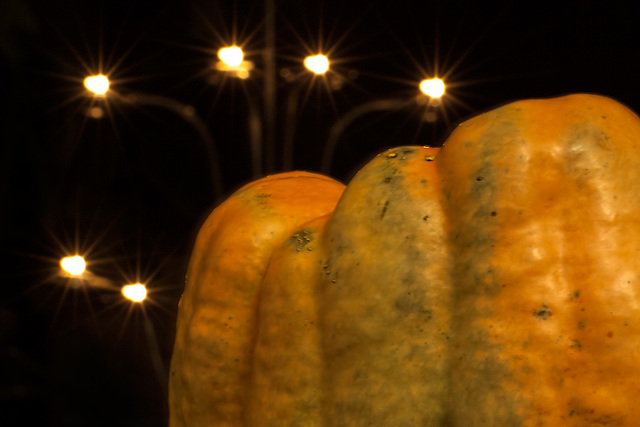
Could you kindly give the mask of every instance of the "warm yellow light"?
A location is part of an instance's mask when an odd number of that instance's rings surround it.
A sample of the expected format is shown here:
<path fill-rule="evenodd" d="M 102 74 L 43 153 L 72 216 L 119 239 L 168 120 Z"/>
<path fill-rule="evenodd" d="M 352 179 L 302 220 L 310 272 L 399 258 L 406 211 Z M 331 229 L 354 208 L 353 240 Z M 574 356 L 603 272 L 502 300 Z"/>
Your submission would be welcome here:
<path fill-rule="evenodd" d="M 143 284 L 138 283 L 134 284 L 131 284 L 123 286 L 121 291 L 124 296 L 132 301 L 137 302 L 142 302 L 146 298 L 147 292 L 146 288 Z"/>
<path fill-rule="evenodd" d="M 85 87 L 90 91 L 97 95 L 104 95 L 108 91 L 109 87 L 109 81 L 107 77 L 103 75 L 95 75 L 93 76 L 89 76 L 85 78 L 84 83 Z"/>
<path fill-rule="evenodd" d="M 437 78 L 427 79 L 423 80 L 420 84 L 420 89 L 424 94 L 433 98 L 438 98 L 442 96 L 445 92 L 445 83 L 441 79 Z"/>
<path fill-rule="evenodd" d="M 65 257 L 61 259 L 60 263 L 61 267 L 64 271 L 70 275 L 75 276 L 81 276 L 85 269 L 86 264 L 82 256 L 76 255 L 75 256 Z"/>
<path fill-rule="evenodd" d="M 104 112 L 103 108 L 97 106 L 93 106 L 95 107 L 90 108 L 87 113 L 89 117 L 93 118 L 94 119 L 99 119 L 103 117 L 104 116 Z"/>
<path fill-rule="evenodd" d="M 221 48 L 218 52 L 218 56 L 220 60 L 225 64 L 232 67 L 236 67 L 241 65 L 243 61 L 243 52 L 241 48 L 237 46 L 231 46 L 229 47 Z"/>
<path fill-rule="evenodd" d="M 304 59 L 304 64 L 306 68 L 313 72 L 317 74 L 324 74 L 329 68 L 329 60 L 325 55 L 319 54 L 314 56 L 309 56 Z"/>

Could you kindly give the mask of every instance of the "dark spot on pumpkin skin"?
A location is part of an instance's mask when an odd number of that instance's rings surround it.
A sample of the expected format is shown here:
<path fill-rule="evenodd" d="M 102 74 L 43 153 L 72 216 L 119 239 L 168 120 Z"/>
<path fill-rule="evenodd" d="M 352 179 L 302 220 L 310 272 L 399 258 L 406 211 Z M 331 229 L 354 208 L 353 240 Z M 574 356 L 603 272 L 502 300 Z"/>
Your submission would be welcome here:
<path fill-rule="evenodd" d="M 538 308 L 533 310 L 533 315 L 539 319 L 544 321 L 548 319 L 552 315 L 552 311 L 548 305 L 544 304 Z"/>
<path fill-rule="evenodd" d="M 386 200 L 381 212 L 380 219 L 383 219 L 386 213 L 388 205 L 389 205 L 389 200 Z"/>
<path fill-rule="evenodd" d="M 582 320 L 578 322 L 578 328 L 580 329 L 584 329 L 586 325 L 585 321 L 583 320 Z"/>
<path fill-rule="evenodd" d="M 423 321 L 427 321 L 431 320 L 433 315 L 431 310 L 424 308 L 424 295 L 416 295 L 412 296 L 409 292 L 405 295 L 401 295 L 395 302 L 395 307 L 401 315 L 406 315 L 415 314 L 419 316 Z"/>
<path fill-rule="evenodd" d="M 591 406 L 585 406 L 580 402 L 573 398 L 569 405 L 574 407 L 569 413 L 569 417 L 579 417 L 582 422 L 578 423 L 578 425 L 601 426 L 612 426 L 629 425 L 625 421 L 627 417 L 625 414 L 613 413 L 602 413 L 597 411 Z"/>
<path fill-rule="evenodd" d="M 383 181 L 384 183 L 388 183 L 390 182 L 392 178 L 390 177 L 386 177 Z"/>

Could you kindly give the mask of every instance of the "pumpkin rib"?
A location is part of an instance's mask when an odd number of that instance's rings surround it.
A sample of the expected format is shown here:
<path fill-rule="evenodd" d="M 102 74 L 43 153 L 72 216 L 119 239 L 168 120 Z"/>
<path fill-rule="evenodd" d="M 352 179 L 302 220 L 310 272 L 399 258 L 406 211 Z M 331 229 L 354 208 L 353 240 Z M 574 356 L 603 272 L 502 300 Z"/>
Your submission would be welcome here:
<path fill-rule="evenodd" d="M 514 103 L 470 121 L 452 134 L 439 157 L 445 188 L 454 195 L 447 211 L 460 238 L 452 240 L 452 250 L 457 256 L 452 284 L 463 285 L 455 292 L 456 344 L 450 360 L 456 361 L 451 382 L 453 396 L 457 396 L 454 425 L 598 425 L 605 419 L 607 425 L 628 425 L 640 416 L 634 404 L 640 385 L 634 364 L 638 356 L 632 344 L 624 344 L 624 336 L 637 337 L 640 331 L 633 326 L 638 310 L 622 302 L 621 294 L 636 294 L 636 284 L 623 283 L 622 276 L 633 282 L 640 273 L 634 259 L 640 248 L 639 241 L 627 237 L 640 234 L 640 224 L 637 220 L 611 221 L 614 212 L 640 213 L 640 199 L 627 183 L 640 178 L 637 155 L 640 127 L 628 125 L 634 115 L 624 107 L 591 95 L 579 95 L 548 101 L 535 100 Z M 637 138 L 617 137 L 618 121 L 625 122 L 625 134 Z M 486 177 L 479 183 L 473 176 L 483 167 Z M 614 348 L 608 332 L 621 339 Z M 622 157 L 630 160 L 627 165 L 620 165 Z"/>
<path fill-rule="evenodd" d="M 175 426 L 214 425 L 237 425 L 243 422 L 248 401 L 248 382 L 251 376 L 252 356 L 255 334 L 257 295 L 273 250 L 300 224 L 331 211 L 345 186 L 332 179 L 313 174 L 296 172 L 270 176 L 243 186 L 213 211 L 202 227 L 197 237 L 188 271 L 185 289 L 180 305 L 170 380 L 170 425 Z"/>
<path fill-rule="evenodd" d="M 441 396 L 446 387 L 449 290 L 446 280 L 448 253 L 438 250 L 444 243 L 446 220 L 441 212 L 438 179 L 433 159 L 439 149 L 423 147 L 399 147 L 376 156 L 351 181 L 327 225 L 324 273 L 321 278 L 322 298 L 321 312 L 324 352 L 327 363 L 325 385 L 327 391 L 326 420 L 328 425 L 440 425 L 446 418 L 446 409 Z M 427 260 L 422 257 L 423 252 L 432 256 Z"/>
<path fill-rule="evenodd" d="M 321 425 L 323 394 L 321 385 L 324 369 L 320 336 L 320 322 L 318 310 L 319 288 L 308 280 L 317 270 L 321 257 L 320 239 L 330 215 L 324 215 L 300 226 L 272 255 L 260 291 L 258 315 L 258 326 L 251 391 L 251 403 L 249 407 L 247 425 L 256 426 L 282 424 L 284 420 L 296 420 L 296 424 L 308 426 Z"/>

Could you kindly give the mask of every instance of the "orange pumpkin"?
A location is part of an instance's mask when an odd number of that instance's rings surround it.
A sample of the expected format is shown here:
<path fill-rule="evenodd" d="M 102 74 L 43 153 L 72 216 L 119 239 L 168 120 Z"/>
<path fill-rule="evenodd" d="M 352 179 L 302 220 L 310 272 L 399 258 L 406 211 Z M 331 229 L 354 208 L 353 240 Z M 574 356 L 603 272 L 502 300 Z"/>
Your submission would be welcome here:
<path fill-rule="evenodd" d="M 303 172 L 291 172 L 263 178 L 243 187 L 216 208 L 203 225 L 197 237 L 187 274 L 187 285 L 180 302 L 177 331 L 171 365 L 170 388 L 170 425 L 211 426 L 242 425 L 249 394 L 257 323 L 257 311 L 259 292 L 272 252 L 302 224 L 332 211 L 345 186 L 336 181 L 320 175 Z"/>
<path fill-rule="evenodd" d="M 633 185 L 640 180 L 640 120 L 632 111 L 607 97 L 579 94 L 552 99 L 519 101 L 478 116 L 459 125 L 442 148 L 398 147 L 372 159 L 344 189 L 335 181 L 312 174 L 275 175 L 244 187 L 214 211 L 198 235 L 180 308 L 170 383 L 171 426 L 309 425 L 452 426 L 634 426 L 640 419 L 640 266 L 640 194 Z"/>

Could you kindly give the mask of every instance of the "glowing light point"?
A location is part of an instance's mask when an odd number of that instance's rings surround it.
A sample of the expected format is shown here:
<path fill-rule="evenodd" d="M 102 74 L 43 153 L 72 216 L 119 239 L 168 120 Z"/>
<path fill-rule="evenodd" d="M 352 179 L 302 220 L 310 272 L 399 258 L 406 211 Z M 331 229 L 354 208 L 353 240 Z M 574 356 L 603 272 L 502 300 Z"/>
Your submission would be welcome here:
<path fill-rule="evenodd" d="M 146 288 L 143 284 L 137 283 L 135 284 L 131 284 L 123 286 L 121 291 L 124 296 L 134 302 L 142 302 L 146 298 L 147 294 Z"/>
<path fill-rule="evenodd" d="M 304 63 L 305 67 L 316 74 L 323 74 L 328 71 L 329 67 L 329 60 L 325 55 L 319 54 L 314 56 L 309 56 L 304 59 Z"/>
<path fill-rule="evenodd" d="M 243 61 L 243 52 L 241 48 L 237 46 L 232 46 L 228 47 L 222 48 L 218 51 L 218 56 L 221 61 L 228 66 L 237 67 L 241 65 Z"/>
<path fill-rule="evenodd" d="M 424 94 L 433 98 L 439 98 L 444 94 L 445 90 L 445 84 L 441 79 L 437 78 L 427 79 L 423 80 L 420 84 L 420 89 Z"/>
<path fill-rule="evenodd" d="M 67 273 L 72 276 L 80 276 L 84 271 L 86 267 L 86 264 L 82 256 L 77 255 L 73 256 L 67 257 L 61 259 L 60 264 L 62 269 Z"/>
<path fill-rule="evenodd" d="M 96 95 L 104 95 L 108 91 L 109 87 L 109 81 L 107 77 L 103 75 L 95 75 L 86 77 L 84 81 L 84 85 L 88 90 Z"/>
<path fill-rule="evenodd" d="M 220 71 L 241 79 L 245 79 L 249 78 L 250 71 L 254 68 L 253 62 L 244 60 L 244 55 L 242 49 L 237 46 L 222 47 L 218 52 L 219 61 L 215 63 L 214 67 Z"/>
<path fill-rule="evenodd" d="M 95 106 L 94 106 L 87 111 L 88 116 L 94 119 L 99 119 L 103 117 L 104 115 L 104 111 L 101 107 Z"/>

